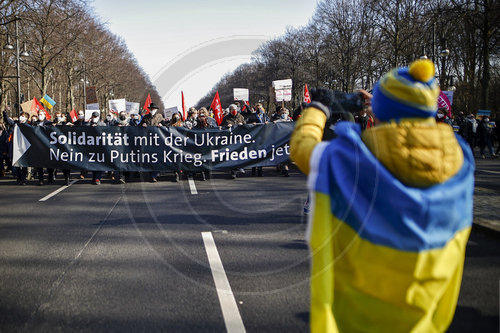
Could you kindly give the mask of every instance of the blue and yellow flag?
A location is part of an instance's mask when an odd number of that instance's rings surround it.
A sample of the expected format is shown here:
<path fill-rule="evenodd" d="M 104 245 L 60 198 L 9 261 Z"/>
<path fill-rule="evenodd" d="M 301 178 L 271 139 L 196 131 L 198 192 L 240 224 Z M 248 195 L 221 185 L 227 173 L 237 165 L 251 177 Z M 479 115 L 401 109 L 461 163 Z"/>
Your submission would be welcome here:
<path fill-rule="evenodd" d="M 49 109 L 52 109 L 53 107 L 56 103 L 53 99 L 46 94 L 45 95 L 42 99 L 39 100 Z"/>
<path fill-rule="evenodd" d="M 467 240 L 472 222 L 472 208 L 474 159 L 464 140 L 458 140 L 464 154 L 464 161 L 459 171 L 446 181 L 424 188 L 411 187 L 403 184 L 381 164 L 360 138 L 360 129 L 353 124 L 340 122 L 336 128 L 337 138 L 333 141 L 320 143 L 315 147 L 310 163 L 309 186 L 312 200 L 313 212 L 309 217 L 308 236 L 312 259 L 311 274 L 311 329 L 312 333 L 339 332 L 444 332 L 453 318 L 460 287 Z"/>

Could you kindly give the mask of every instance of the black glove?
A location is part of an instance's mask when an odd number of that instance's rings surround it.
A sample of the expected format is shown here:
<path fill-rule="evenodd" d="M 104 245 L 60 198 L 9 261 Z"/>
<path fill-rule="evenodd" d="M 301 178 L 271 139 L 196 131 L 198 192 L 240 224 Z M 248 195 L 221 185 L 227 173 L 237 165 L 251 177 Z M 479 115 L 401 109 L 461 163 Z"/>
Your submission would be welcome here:
<path fill-rule="evenodd" d="M 332 111 L 332 106 L 335 101 L 335 94 L 333 90 L 322 88 L 314 88 L 310 90 L 311 99 L 311 103 L 308 105 L 317 108 L 324 112 L 328 120 L 330 118 Z"/>

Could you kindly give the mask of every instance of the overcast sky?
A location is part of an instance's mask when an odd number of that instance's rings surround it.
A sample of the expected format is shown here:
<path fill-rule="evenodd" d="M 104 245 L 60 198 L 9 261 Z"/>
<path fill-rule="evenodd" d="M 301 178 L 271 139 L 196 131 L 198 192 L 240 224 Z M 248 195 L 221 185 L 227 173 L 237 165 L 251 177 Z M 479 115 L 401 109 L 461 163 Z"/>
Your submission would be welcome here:
<path fill-rule="evenodd" d="M 239 48 L 243 49 L 251 43 L 239 47 L 246 37 L 253 42 L 280 36 L 285 32 L 287 26 L 299 27 L 306 25 L 312 16 L 316 5 L 316 0 L 222 0 L 204 1 L 152 0 L 134 1 L 112 0 L 94 0 L 94 11 L 108 27 L 111 32 L 123 38 L 140 65 L 155 83 L 163 76 L 163 81 L 175 66 L 179 67 L 183 60 L 195 50 L 198 50 L 197 58 L 203 57 L 204 50 L 222 41 L 231 41 Z M 251 58 L 250 53 L 230 56 L 233 50 L 228 50 L 228 55 L 215 60 L 207 56 L 206 64 L 199 66 L 199 61 L 192 61 L 194 68 L 180 69 L 187 74 L 181 79 L 175 79 L 174 87 L 165 91 L 164 85 L 158 89 L 166 107 L 181 106 L 180 90 L 184 91 L 187 107 L 191 106 L 204 96 L 223 75 L 245 62 L 249 62 Z M 270 78 L 270 81 L 280 78 Z"/>

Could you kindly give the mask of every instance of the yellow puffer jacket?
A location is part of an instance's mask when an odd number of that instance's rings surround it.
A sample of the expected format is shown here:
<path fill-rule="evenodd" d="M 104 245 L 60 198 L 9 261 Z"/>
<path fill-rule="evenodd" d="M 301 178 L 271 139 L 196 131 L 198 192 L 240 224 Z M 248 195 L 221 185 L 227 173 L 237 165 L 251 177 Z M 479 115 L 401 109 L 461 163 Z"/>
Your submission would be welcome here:
<path fill-rule="evenodd" d="M 435 122 L 434 118 L 416 119 L 405 119 L 398 123 L 394 122 L 381 124 L 366 130 L 362 134 L 362 140 L 381 163 L 397 178 L 406 185 L 416 187 L 426 187 L 443 182 L 456 174 L 463 164 L 463 154 L 452 129 L 449 125 Z M 290 142 L 291 157 L 305 174 L 309 174 L 309 160 L 315 145 L 321 141 L 326 117 L 322 111 L 314 108 L 309 108 L 303 111 L 303 116 L 297 123 Z"/>

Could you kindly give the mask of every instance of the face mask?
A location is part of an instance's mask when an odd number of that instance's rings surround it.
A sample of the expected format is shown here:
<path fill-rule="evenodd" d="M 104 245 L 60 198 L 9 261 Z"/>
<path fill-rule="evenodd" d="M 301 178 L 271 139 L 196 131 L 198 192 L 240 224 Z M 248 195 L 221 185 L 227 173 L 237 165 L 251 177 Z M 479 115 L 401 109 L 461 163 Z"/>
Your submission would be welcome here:
<path fill-rule="evenodd" d="M 134 119 L 138 120 L 139 119 L 139 115 L 134 115 Z"/>
<path fill-rule="evenodd" d="M 23 123 L 26 121 L 26 117 L 22 116 L 20 116 L 19 119 L 20 122 Z"/>
<path fill-rule="evenodd" d="M 111 115 L 107 115 L 107 120 L 110 121 L 111 121 L 113 117 Z"/>
<path fill-rule="evenodd" d="M 438 118 L 440 119 L 444 117 L 444 114 L 438 113 L 437 115 L 437 119 Z"/>
<path fill-rule="evenodd" d="M 173 117 L 173 121 L 175 122 L 179 121 L 179 117 L 178 116 L 174 116 L 176 117 Z"/>
<path fill-rule="evenodd" d="M 32 120 L 32 122 L 36 122 L 39 120 L 36 118 L 32 118 L 31 122 Z"/>
<path fill-rule="evenodd" d="M 485 118 L 485 122 L 489 122 L 489 118 Z"/>
<path fill-rule="evenodd" d="M 282 114 L 281 117 L 281 119 L 287 119 L 288 115 L 286 114 Z"/>
<path fill-rule="evenodd" d="M 151 109 L 151 114 L 154 115 L 158 112 L 156 111 L 158 110 L 154 109 L 152 111 Z"/>
<path fill-rule="evenodd" d="M 94 118 L 92 119 L 93 123 L 97 123 L 99 120 L 99 118 Z"/>
<path fill-rule="evenodd" d="M 65 119 L 61 116 L 58 116 L 57 119 L 58 122 L 61 122 Z"/>
<path fill-rule="evenodd" d="M 40 115 L 39 113 L 39 120 L 42 121 L 45 119 L 45 114 L 41 113 Z"/>
<path fill-rule="evenodd" d="M 236 116 L 238 112 L 236 111 L 238 110 L 232 110 L 231 113 L 233 116 Z"/>
<path fill-rule="evenodd" d="M 78 119 L 84 119 L 84 115 L 80 114 L 78 115 Z"/>
<path fill-rule="evenodd" d="M 120 119 L 121 121 L 125 121 L 126 120 L 126 116 L 122 115 L 121 114 Z"/>

